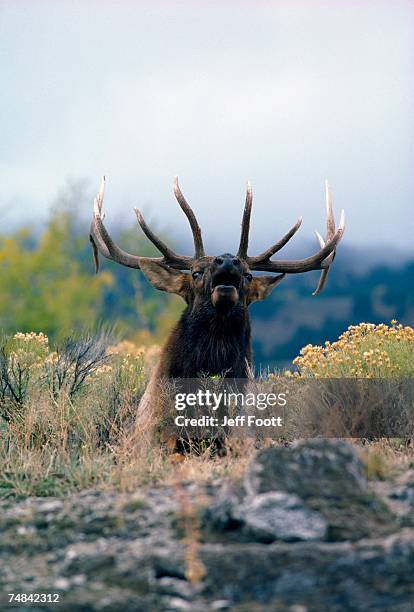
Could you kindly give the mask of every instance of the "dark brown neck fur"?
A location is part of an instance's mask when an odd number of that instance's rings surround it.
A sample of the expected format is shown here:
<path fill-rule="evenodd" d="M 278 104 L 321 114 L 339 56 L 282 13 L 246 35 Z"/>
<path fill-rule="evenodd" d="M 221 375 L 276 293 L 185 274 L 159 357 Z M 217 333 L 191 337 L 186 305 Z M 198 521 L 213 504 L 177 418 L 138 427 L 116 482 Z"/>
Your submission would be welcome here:
<path fill-rule="evenodd" d="M 251 359 L 250 323 L 247 308 L 241 304 L 237 304 L 227 312 L 220 313 L 209 303 L 205 302 L 196 308 L 192 305 L 188 306 L 170 335 L 164 347 L 161 357 L 161 372 L 165 377 L 190 378 L 195 378 L 200 375 L 223 375 L 234 378 L 243 378 L 247 377 Z"/>

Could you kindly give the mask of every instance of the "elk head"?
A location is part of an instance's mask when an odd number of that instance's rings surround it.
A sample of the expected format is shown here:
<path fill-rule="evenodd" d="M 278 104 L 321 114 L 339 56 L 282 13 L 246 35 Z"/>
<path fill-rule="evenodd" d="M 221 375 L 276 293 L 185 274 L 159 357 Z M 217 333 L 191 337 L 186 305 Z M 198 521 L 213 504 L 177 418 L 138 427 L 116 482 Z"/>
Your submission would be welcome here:
<path fill-rule="evenodd" d="M 90 231 L 96 271 L 99 267 L 98 254 L 127 267 L 141 269 L 148 281 L 157 289 L 180 295 L 187 302 L 187 307 L 164 348 L 164 375 L 169 376 L 195 377 L 198 372 L 232 371 L 234 376 L 243 376 L 246 372 L 246 363 L 250 366 L 250 327 L 246 308 L 253 302 L 266 298 L 277 284 L 288 274 L 294 274 L 316 270 L 321 270 L 320 280 L 314 294 L 320 293 L 326 281 L 329 269 L 344 231 L 344 213 L 342 212 L 339 227 L 335 228 L 331 191 L 326 184 L 327 229 L 325 240 L 317 233 L 320 246 L 318 251 L 305 259 L 293 260 L 279 260 L 271 258 L 293 237 L 301 225 L 301 219 L 277 242 L 258 255 L 248 256 L 249 229 L 252 205 L 252 192 L 250 184 L 247 185 L 245 205 L 241 228 L 240 244 L 236 255 L 228 253 L 214 257 L 205 254 L 200 228 L 193 212 L 180 190 L 177 178 L 174 183 L 175 196 L 191 227 L 194 243 L 194 256 L 179 255 L 170 249 L 148 226 L 139 210 L 135 209 L 136 216 L 144 233 L 161 253 L 163 257 L 141 257 L 129 254 L 116 245 L 108 233 L 103 223 L 102 209 L 104 192 L 104 177 L 94 203 L 94 213 Z M 267 275 L 253 276 L 255 271 L 267 272 Z"/>

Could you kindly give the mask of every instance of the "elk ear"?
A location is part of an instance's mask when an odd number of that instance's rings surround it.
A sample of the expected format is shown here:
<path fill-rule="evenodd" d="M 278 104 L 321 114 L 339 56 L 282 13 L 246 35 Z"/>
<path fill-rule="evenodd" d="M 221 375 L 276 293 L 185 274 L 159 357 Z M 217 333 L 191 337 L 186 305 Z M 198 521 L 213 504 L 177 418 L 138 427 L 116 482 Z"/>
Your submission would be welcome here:
<path fill-rule="evenodd" d="M 140 268 L 147 280 L 157 289 L 163 291 L 177 294 L 187 301 L 189 289 L 189 275 L 175 270 L 164 264 L 151 261 L 145 258 L 139 258 L 139 262 Z"/>
<path fill-rule="evenodd" d="M 272 275 L 263 276 L 255 277 L 253 278 L 249 287 L 247 298 L 248 305 L 255 301 L 263 300 L 269 295 L 276 285 L 277 285 L 282 281 L 286 274 L 281 274 L 276 276 Z"/>

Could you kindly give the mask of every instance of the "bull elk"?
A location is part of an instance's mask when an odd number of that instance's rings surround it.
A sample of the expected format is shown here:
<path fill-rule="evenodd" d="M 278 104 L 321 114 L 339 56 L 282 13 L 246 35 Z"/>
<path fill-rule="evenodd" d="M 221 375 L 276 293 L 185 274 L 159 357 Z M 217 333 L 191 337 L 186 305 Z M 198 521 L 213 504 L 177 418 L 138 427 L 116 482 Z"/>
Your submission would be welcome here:
<path fill-rule="evenodd" d="M 186 301 L 186 307 L 163 347 L 159 363 L 154 371 L 138 409 L 137 423 L 146 429 L 154 422 L 154 412 L 157 408 L 157 386 L 159 381 L 171 378 L 195 378 L 201 374 L 229 376 L 233 378 L 245 378 L 249 376 L 252 361 L 250 324 L 248 306 L 255 301 L 265 299 L 286 275 L 321 270 L 319 282 L 314 294 L 319 294 L 324 285 L 338 245 L 344 233 L 344 212 L 342 211 L 339 226 L 335 227 L 330 187 L 326 184 L 327 227 L 325 240 L 317 233 L 320 249 L 309 257 L 297 260 L 271 259 L 294 236 L 301 224 L 301 219 L 277 242 L 256 256 L 248 256 L 249 229 L 252 205 L 252 189 L 248 182 L 238 251 L 236 255 L 225 253 L 216 257 L 205 254 L 201 231 L 194 213 L 181 192 L 177 178 L 173 181 L 175 196 L 191 227 L 194 243 L 194 256 L 179 255 L 166 245 L 148 226 L 139 210 L 135 209 L 138 222 L 147 238 L 157 247 L 163 257 L 141 257 L 127 253 L 112 240 L 104 224 L 102 211 L 105 180 L 103 176 L 94 204 L 94 212 L 90 232 L 96 272 L 99 270 L 99 252 L 106 258 L 124 266 L 141 270 L 148 281 L 159 290 L 177 294 Z M 271 273 L 254 277 L 251 272 Z"/>

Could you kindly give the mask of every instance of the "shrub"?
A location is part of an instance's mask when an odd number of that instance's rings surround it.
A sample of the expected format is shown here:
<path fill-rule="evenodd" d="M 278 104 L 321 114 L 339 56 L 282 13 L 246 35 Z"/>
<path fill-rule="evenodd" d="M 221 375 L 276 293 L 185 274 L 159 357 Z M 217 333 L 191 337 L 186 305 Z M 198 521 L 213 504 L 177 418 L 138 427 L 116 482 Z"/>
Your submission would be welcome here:
<path fill-rule="evenodd" d="M 318 346 L 308 345 L 303 348 L 293 362 L 297 367 L 299 375 L 320 378 L 375 378 L 408 377 L 414 376 L 414 328 L 405 325 L 405 327 L 393 320 L 390 325 L 362 323 L 356 326 L 352 325 L 342 334 L 336 342 L 325 342 L 325 346 Z"/>
<path fill-rule="evenodd" d="M 38 377 L 49 351 L 48 338 L 42 333 L 37 334 L 32 332 L 27 334 L 17 333 L 11 338 L 3 338 L 0 348 L 0 400 L 1 416 L 7 421 L 13 418 L 14 413 L 20 413 L 29 392 L 29 386 L 34 377 Z"/>
<path fill-rule="evenodd" d="M 61 494 L 74 489 L 96 486 L 109 480 L 119 453 L 117 447 L 133 421 L 146 382 L 144 350 L 127 343 L 109 347 L 109 334 L 85 335 L 76 340 L 72 338 L 51 349 L 45 334 L 19 333 L 10 338 L 4 338 L 0 346 L 0 495 L 40 495 Z M 154 349 L 147 349 L 146 354 L 153 355 Z"/>
<path fill-rule="evenodd" d="M 45 377 L 55 399 L 64 388 L 71 399 L 80 391 L 85 384 L 86 380 L 92 375 L 104 364 L 108 361 L 107 348 L 109 344 L 109 338 L 105 332 L 97 336 L 85 335 L 76 340 L 69 338 L 65 339 L 62 346 L 58 347 L 55 352 L 51 353 L 44 363 Z"/>

